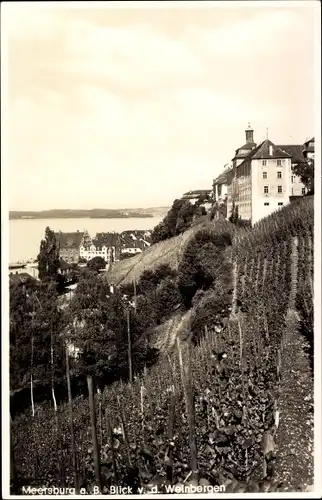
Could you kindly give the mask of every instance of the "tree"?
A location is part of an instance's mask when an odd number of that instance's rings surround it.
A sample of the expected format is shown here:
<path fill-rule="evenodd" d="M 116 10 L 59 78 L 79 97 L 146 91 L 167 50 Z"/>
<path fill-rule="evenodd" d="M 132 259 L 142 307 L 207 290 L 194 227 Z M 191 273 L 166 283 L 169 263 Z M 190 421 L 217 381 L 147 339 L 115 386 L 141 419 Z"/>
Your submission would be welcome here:
<path fill-rule="evenodd" d="M 175 228 L 175 235 L 177 235 L 183 232 L 191 227 L 191 223 L 193 219 L 195 214 L 197 213 L 197 208 L 199 211 L 199 207 L 196 205 L 192 205 L 189 201 L 185 201 L 181 206 L 177 214 L 177 218 Z"/>
<path fill-rule="evenodd" d="M 182 199 L 176 199 L 173 203 L 171 208 L 166 215 L 162 222 L 154 228 L 151 236 L 152 244 L 156 243 L 163 240 L 167 239 L 179 234 L 189 228 L 196 212 L 197 207 L 191 204 L 188 200 Z"/>
<path fill-rule="evenodd" d="M 57 294 L 55 284 L 46 282 L 32 288 L 14 284 L 10 286 L 10 390 L 28 388 L 30 381 L 32 344 L 33 346 L 33 376 L 35 387 L 51 386 L 51 372 L 49 368 L 52 360 L 51 351 L 53 351 L 53 357 L 54 379 L 57 381 L 61 380 L 64 374 L 64 359 L 60 334 L 62 327 L 62 314 L 58 308 Z"/>
<path fill-rule="evenodd" d="M 82 275 L 67 313 L 67 323 L 65 331 L 65 339 L 77 347 L 80 353 L 74 368 L 78 376 L 92 375 L 99 381 L 111 382 L 119 377 L 126 364 L 126 353 L 127 341 L 126 318 L 121 295 L 118 291 L 111 295 L 108 284 L 99 274 L 89 271 Z"/>
<path fill-rule="evenodd" d="M 197 291 L 201 289 L 206 290 L 210 288 L 216 280 L 220 279 L 224 276 L 223 282 L 230 277 L 229 266 L 226 261 L 224 253 L 226 247 L 232 244 L 231 236 L 228 232 L 218 233 L 213 233 L 212 231 L 200 230 L 188 244 L 182 257 L 178 270 L 178 285 L 186 308 L 190 308 L 192 304 L 192 300 Z"/>
<path fill-rule="evenodd" d="M 40 247 L 40 251 L 37 257 L 39 275 L 39 279 L 43 281 L 49 279 L 58 280 L 58 273 L 60 265 L 59 258 L 59 249 L 55 234 L 48 226 L 45 231 L 45 238 L 41 242 Z"/>
<path fill-rule="evenodd" d="M 100 269 L 105 269 L 106 265 L 106 261 L 100 256 L 96 256 L 90 260 L 87 264 L 88 268 L 89 268 L 96 271 L 97 272 L 99 272 Z"/>
<path fill-rule="evenodd" d="M 238 207 L 235 203 L 235 201 L 233 201 L 232 206 L 232 210 L 231 214 L 229 218 L 229 221 L 232 223 L 237 224 L 238 220 L 239 220 Z"/>
<path fill-rule="evenodd" d="M 158 320 L 164 319 L 178 308 L 182 303 L 182 297 L 178 288 L 176 281 L 170 277 L 166 277 L 160 284 L 157 288 L 156 295 L 157 306 L 158 312 Z"/>
<path fill-rule="evenodd" d="M 159 285 L 165 278 L 170 277 L 176 277 L 176 272 L 167 264 L 162 264 L 153 271 L 151 270 L 146 270 L 142 273 L 138 282 L 137 291 L 138 294 L 142 294 L 147 295 Z"/>
<path fill-rule="evenodd" d="M 303 183 L 307 190 L 307 194 L 309 195 L 313 195 L 314 193 L 314 181 L 315 167 L 315 163 L 313 159 L 309 159 L 304 163 L 300 163 L 296 165 L 293 169 L 294 173 L 299 177 L 302 183 Z"/>

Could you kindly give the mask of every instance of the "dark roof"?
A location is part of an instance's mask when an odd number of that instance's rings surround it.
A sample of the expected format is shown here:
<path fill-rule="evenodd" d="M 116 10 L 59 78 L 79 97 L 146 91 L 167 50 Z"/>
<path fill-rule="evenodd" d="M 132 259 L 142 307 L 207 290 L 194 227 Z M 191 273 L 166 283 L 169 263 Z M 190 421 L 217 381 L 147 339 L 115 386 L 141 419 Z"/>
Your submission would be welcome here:
<path fill-rule="evenodd" d="M 80 232 L 78 231 L 76 232 L 72 232 L 62 233 L 64 232 L 55 233 L 56 239 L 59 244 L 60 248 L 78 248 L 81 244 L 84 234 L 84 232 Z"/>
<path fill-rule="evenodd" d="M 94 239 L 93 238 L 93 243 L 96 247 L 100 247 L 104 246 L 109 247 L 118 245 L 120 239 L 120 235 L 117 233 L 97 233 Z"/>
<path fill-rule="evenodd" d="M 129 240 L 127 241 L 122 243 L 122 248 L 139 248 L 143 250 L 146 246 L 144 242 L 140 240 L 133 240 L 129 241 Z"/>
<path fill-rule="evenodd" d="M 297 163 L 297 164 L 306 162 L 303 153 L 303 145 L 279 145 L 278 147 L 282 150 L 291 155 L 292 159 L 292 163 Z"/>
<path fill-rule="evenodd" d="M 33 282 L 37 282 L 37 279 L 25 272 L 21 273 L 11 274 L 9 276 L 10 281 L 14 283 L 23 283 L 27 281 L 27 280 Z"/>
<path fill-rule="evenodd" d="M 249 151 L 253 150 L 257 146 L 255 142 L 247 142 L 247 143 L 235 150 L 235 157 L 232 159 L 243 158 L 250 153 L 246 152 L 248 153 L 241 153 L 240 151 L 244 150 Z"/>
<path fill-rule="evenodd" d="M 59 264 L 59 266 L 61 270 L 70 269 L 74 266 L 73 265 L 68 263 L 63 259 L 60 259 Z"/>
<path fill-rule="evenodd" d="M 130 247 L 132 244 L 133 243 L 138 241 L 144 236 L 144 232 L 140 233 L 136 231 L 125 231 L 121 233 L 121 242 L 123 246 L 125 245 Z"/>
<path fill-rule="evenodd" d="M 131 237 L 131 239 L 147 237 L 149 236 L 149 231 L 143 230 L 126 230 L 122 232 L 120 236 L 122 238 Z M 134 236 L 135 238 L 132 237 Z"/>
<path fill-rule="evenodd" d="M 315 142 L 315 138 L 314 137 L 304 143 L 305 150 L 306 148 L 307 150 L 307 146 L 309 145 L 309 143 L 313 142 L 313 143 Z"/>
<path fill-rule="evenodd" d="M 287 153 L 280 149 L 280 147 L 274 144 L 268 139 L 267 139 L 261 144 L 260 144 L 259 148 L 255 148 L 250 154 L 253 160 L 254 159 L 269 159 L 284 158 L 288 158 L 292 156 L 288 153 Z M 269 153 L 269 147 L 272 146 L 273 148 L 273 153 L 271 156 Z"/>
<path fill-rule="evenodd" d="M 251 151 L 241 164 L 236 167 L 238 168 L 242 165 L 247 161 L 255 159 L 271 159 L 290 158 L 291 155 L 281 150 L 280 147 L 274 144 L 269 140 L 267 139 L 264 141 Z M 271 156 L 269 153 L 269 146 L 273 146 L 273 153 Z"/>
<path fill-rule="evenodd" d="M 252 148 L 256 147 L 256 143 L 254 142 L 248 142 L 243 145 L 244 146 L 239 147 L 236 151 L 236 153 L 240 150 L 246 149 L 249 150 L 254 149 Z"/>
<path fill-rule="evenodd" d="M 304 143 L 304 151 L 306 152 L 310 152 L 314 153 L 315 149 L 314 145 L 315 141 L 314 137 Z M 310 142 L 311 144 L 313 141 L 313 146 L 310 146 Z"/>
<path fill-rule="evenodd" d="M 227 181 L 227 177 L 228 171 L 224 171 L 226 172 L 222 172 L 215 180 L 214 178 L 213 184 L 225 184 Z"/>
<path fill-rule="evenodd" d="M 193 190 L 183 194 L 183 196 L 197 196 L 201 195 L 208 194 L 211 192 L 211 189 L 205 189 L 203 190 Z"/>

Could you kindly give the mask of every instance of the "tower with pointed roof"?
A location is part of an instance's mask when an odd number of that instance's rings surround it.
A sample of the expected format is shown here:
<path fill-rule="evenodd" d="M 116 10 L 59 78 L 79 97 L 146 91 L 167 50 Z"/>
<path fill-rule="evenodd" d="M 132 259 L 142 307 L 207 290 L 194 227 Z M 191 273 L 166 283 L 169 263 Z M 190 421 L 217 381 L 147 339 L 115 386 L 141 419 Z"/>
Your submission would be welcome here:
<path fill-rule="evenodd" d="M 252 143 L 253 144 L 254 144 L 253 135 L 254 131 L 251 126 L 249 122 L 248 121 L 248 126 L 245 132 L 246 134 L 246 144 Z"/>
<path fill-rule="evenodd" d="M 248 122 L 248 126 L 245 131 L 246 137 L 246 143 L 235 151 L 235 155 L 233 159 L 232 158 L 233 166 L 234 168 L 238 166 L 253 149 L 257 146 L 255 142 L 254 141 L 254 136 L 253 138 L 254 131 L 251 126 Z"/>

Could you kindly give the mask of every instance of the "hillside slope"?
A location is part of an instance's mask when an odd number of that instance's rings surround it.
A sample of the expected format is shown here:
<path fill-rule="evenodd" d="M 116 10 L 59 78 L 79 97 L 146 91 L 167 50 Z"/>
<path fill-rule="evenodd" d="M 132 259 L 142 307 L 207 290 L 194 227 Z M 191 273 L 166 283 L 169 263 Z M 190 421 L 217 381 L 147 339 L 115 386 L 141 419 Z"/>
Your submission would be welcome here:
<path fill-rule="evenodd" d="M 202 481 L 212 485 L 226 485 L 226 493 L 259 493 L 279 491 L 302 491 L 312 484 L 313 458 L 313 375 L 306 352 L 306 344 L 313 344 L 314 201 L 307 198 L 288 206 L 261 221 L 251 230 L 237 230 L 234 235 L 229 266 L 233 290 L 229 314 L 220 301 L 220 287 L 223 283 L 217 266 L 215 277 L 221 279 L 220 283 L 194 302 L 188 311 L 176 314 L 154 330 L 151 344 L 161 350 L 158 362 L 142 374 L 138 373 L 132 384 L 115 383 L 96 395 L 97 433 L 105 475 L 105 494 L 108 490 L 110 477 L 119 477 L 119 484 L 127 484 L 130 461 L 138 468 L 138 480 L 147 493 L 151 484 L 160 485 L 171 468 L 170 484 L 183 484 L 190 475 L 189 470 L 199 470 Z M 61 466 L 72 486 L 74 477 L 71 462 L 70 415 L 68 405 L 61 405 L 59 417 L 59 435 L 56 429 L 56 414 L 49 406 L 37 407 L 37 419 L 31 419 L 29 414 L 22 415 L 11 424 L 19 478 L 32 477 L 37 464 L 39 478 L 46 478 L 51 485 L 55 477 L 60 445 L 56 435 L 64 436 Z M 177 237 L 157 245 L 129 262 L 120 263 L 114 271 L 115 281 L 128 282 L 135 271 L 137 279 L 144 268 L 152 269 L 164 262 L 177 268 L 182 248 L 204 224 Z M 89 492 L 94 484 L 89 402 L 82 397 L 75 400 L 74 409 L 75 441 L 77 445 L 80 475 Z M 108 415 L 116 430 L 124 424 L 122 408 L 126 409 L 126 436 L 116 433 L 114 454 L 117 469 L 113 470 L 109 428 L 102 417 L 102 409 L 108 409 Z M 202 334 L 196 347 L 179 342 L 178 354 L 175 341 L 177 336 L 181 339 L 190 328 L 191 333 L 199 329 Z M 187 386 L 194 396 L 194 405 L 187 405 Z M 169 427 L 172 433 L 173 452 L 169 463 Z M 192 463 L 191 454 L 195 453 L 197 467 Z M 228 225 L 222 222 L 223 232 Z M 217 221 L 210 226 L 217 228 Z"/>
<path fill-rule="evenodd" d="M 214 226 L 214 222 L 205 217 L 188 230 L 179 235 L 151 246 L 140 254 L 116 263 L 111 270 L 106 272 L 105 276 L 108 282 L 117 285 L 128 283 L 138 279 L 144 270 L 153 270 L 157 267 L 163 264 L 168 264 L 172 269 L 177 269 L 183 252 L 187 243 L 200 229 Z M 216 221 L 216 224 L 222 222 Z"/>

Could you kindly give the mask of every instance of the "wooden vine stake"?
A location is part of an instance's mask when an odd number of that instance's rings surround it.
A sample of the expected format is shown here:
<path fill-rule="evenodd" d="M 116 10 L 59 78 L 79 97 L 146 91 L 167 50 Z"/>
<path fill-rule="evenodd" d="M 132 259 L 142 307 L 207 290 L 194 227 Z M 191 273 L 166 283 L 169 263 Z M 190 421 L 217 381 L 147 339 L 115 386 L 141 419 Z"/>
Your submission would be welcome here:
<path fill-rule="evenodd" d="M 35 415 L 35 410 L 33 392 L 33 361 L 34 349 L 33 336 L 33 332 L 31 335 L 31 370 L 30 381 L 31 399 L 32 415 L 33 419 Z"/>
<path fill-rule="evenodd" d="M 107 430 L 110 443 L 111 452 L 112 458 L 112 463 L 114 478 L 116 485 L 118 480 L 116 462 L 114 444 L 113 432 L 112 430 L 111 421 L 107 409 L 105 413 L 106 418 Z"/>
<path fill-rule="evenodd" d="M 175 411 L 176 399 L 175 388 L 174 384 L 171 388 L 170 397 L 169 415 L 168 426 L 168 439 L 169 441 L 167 458 L 166 463 L 166 475 L 168 480 L 172 483 L 173 479 L 173 436 L 175 416 Z"/>
<path fill-rule="evenodd" d="M 14 449 L 13 445 L 12 424 L 12 418 L 10 414 L 10 479 L 13 491 L 11 492 L 18 494 L 18 491 L 16 491 L 16 467 Z"/>
<path fill-rule="evenodd" d="M 120 419 L 121 419 L 122 428 L 124 441 L 127 449 L 127 453 L 128 463 L 129 467 L 132 467 L 131 454 L 131 450 L 130 448 L 128 436 L 127 429 L 124 417 L 124 414 L 122 402 L 119 396 L 117 394 L 117 401 Z"/>
<path fill-rule="evenodd" d="M 130 327 L 130 311 L 128 306 L 126 310 L 127 324 L 128 344 L 128 356 L 129 376 L 129 381 L 132 386 L 133 381 L 133 377 L 132 360 L 132 343 Z"/>
<path fill-rule="evenodd" d="M 66 373 L 68 393 L 68 405 L 69 409 L 70 429 L 71 436 L 72 456 L 72 464 L 75 482 L 75 486 L 76 494 L 80 494 L 80 487 L 78 473 L 77 464 L 76 451 L 74 431 L 73 422 L 73 406 L 71 388 L 70 374 L 69 363 L 69 359 L 68 346 L 66 346 Z"/>
<path fill-rule="evenodd" d="M 188 349 L 187 363 L 185 367 L 183 362 L 181 346 L 178 338 L 177 339 L 177 346 L 181 377 L 185 400 L 186 409 L 187 413 L 189 430 L 189 440 L 191 455 L 191 463 L 192 479 L 198 479 L 199 476 L 197 460 L 197 446 L 196 441 L 195 420 L 194 394 L 191 374 L 190 357 L 190 353 Z"/>
<path fill-rule="evenodd" d="M 102 491 L 101 477 L 100 464 L 100 453 L 99 446 L 97 438 L 97 430 L 96 419 L 95 406 L 93 386 L 93 379 L 91 375 L 87 375 L 87 381 L 89 396 L 89 402 L 91 422 L 92 434 L 93 454 L 95 474 L 96 482 L 99 488 L 100 494 Z"/>
<path fill-rule="evenodd" d="M 140 390 L 140 400 L 141 418 L 141 422 L 142 436 L 142 440 L 144 444 L 145 442 L 145 424 L 144 405 L 144 395 L 145 389 L 144 385 L 141 385 Z"/>

